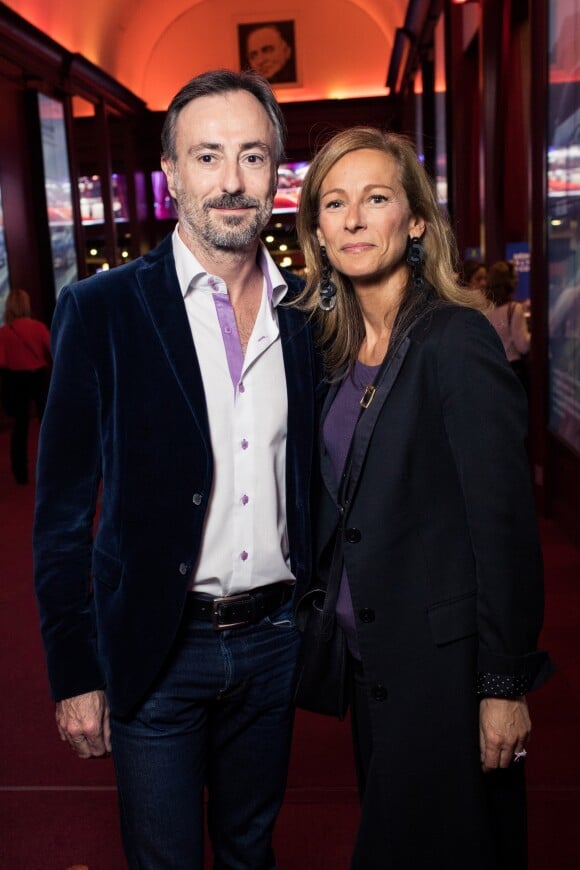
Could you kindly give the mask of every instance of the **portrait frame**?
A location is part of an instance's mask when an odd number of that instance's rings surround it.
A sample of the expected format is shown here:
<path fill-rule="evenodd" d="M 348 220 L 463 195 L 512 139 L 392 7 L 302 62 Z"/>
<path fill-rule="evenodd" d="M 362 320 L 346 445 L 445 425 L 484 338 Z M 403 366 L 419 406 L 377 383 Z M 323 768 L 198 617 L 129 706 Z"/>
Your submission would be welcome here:
<path fill-rule="evenodd" d="M 280 20 L 248 21 L 238 23 L 237 28 L 239 67 L 241 71 L 254 69 L 266 78 L 273 87 L 295 86 L 299 84 L 297 55 L 296 50 L 296 20 L 288 18 Z M 255 60 L 251 60 L 250 55 L 251 49 L 256 54 Z M 265 57 L 266 48 L 270 48 L 270 58 Z M 254 46 L 250 41 L 251 35 L 255 35 Z M 278 61 L 276 55 L 278 49 L 282 52 Z M 273 39 L 268 39 L 268 31 L 272 32 Z M 271 74 L 267 70 L 274 64 Z M 275 66 L 278 62 L 283 63 L 281 67 Z M 291 52 L 286 58 L 287 49 Z"/>

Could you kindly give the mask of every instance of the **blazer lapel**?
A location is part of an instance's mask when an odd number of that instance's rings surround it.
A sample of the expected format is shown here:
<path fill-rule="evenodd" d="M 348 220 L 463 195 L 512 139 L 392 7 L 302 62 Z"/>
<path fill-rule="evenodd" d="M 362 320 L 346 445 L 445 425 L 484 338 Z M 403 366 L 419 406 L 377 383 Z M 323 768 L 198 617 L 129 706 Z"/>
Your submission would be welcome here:
<path fill-rule="evenodd" d="M 286 304 L 286 298 L 276 309 L 285 369 L 288 404 L 288 416 L 287 461 L 294 461 L 299 458 L 296 454 L 296 445 L 303 443 L 307 434 L 308 437 L 307 451 L 312 450 L 312 437 L 315 425 L 315 391 L 318 377 L 313 338 L 310 325 L 305 315 L 294 306 Z M 289 302 L 302 290 L 303 282 L 291 273 L 280 270 L 289 288 Z"/>
<path fill-rule="evenodd" d="M 281 343 L 285 369 L 288 406 L 287 464 L 291 467 L 304 467 L 299 461 L 298 453 L 306 433 L 309 437 L 308 450 L 311 446 L 311 434 L 314 428 L 314 382 L 315 378 L 312 343 L 310 329 L 306 322 L 304 315 L 293 308 L 280 305 L 277 309 Z"/>
<path fill-rule="evenodd" d="M 326 394 L 322 407 L 320 418 L 319 441 L 320 463 L 320 471 L 323 482 L 335 505 L 338 499 L 338 485 L 334 468 L 331 461 L 330 456 L 324 445 L 323 432 L 323 425 L 326 417 L 335 398 L 340 386 L 341 380 L 337 380 L 330 385 Z"/>
<path fill-rule="evenodd" d="M 362 410 L 353 436 L 346 479 L 341 489 L 343 500 L 351 501 L 356 487 L 376 422 L 396 381 L 411 343 L 410 339 L 408 334 L 402 341 L 396 352 L 387 364 L 376 385 L 375 392 L 367 406 Z"/>
<path fill-rule="evenodd" d="M 330 386 L 322 408 L 320 430 L 320 454 L 321 474 L 325 485 L 335 504 L 347 497 L 350 501 L 355 490 L 376 421 L 396 381 L 412 340 L 407 335 L 402 341 L 395 355 L 387 364 L 376 386 L 375 393 L 366 408 L 362 410 L 354 432 L 348 458 L 348 475 L 340 487 L 328 453 L 324 446 L 322 435 L 322 427 L 326 416 L 337 394 L 341 381 L 335 382 Z"/>
<path fill-rule="evenodd" d="M 282 351 L 284 361 L 288 408 L 286 451 L 286 513 L 292 569 L 299 584 L 310 575 L 310 510 L 307 501 L 310 492 L 313 456 L 315 449 L 315 391 L 316 364 L 310 327 L 304 315 L 294 308 L 280 304 L 277 309 Z"/>
<path fill-rule="evenodd" d="M 179 384 L 185 399 L 204 437 L 209 438 L 209 427 L 206 404 L 201 373 L 184 302 L 179 286 L 169 238 L 151 256 L 147 257 L 137 276 L 144 306 L 154 325 L 161 345 L 175 377 Z"/>

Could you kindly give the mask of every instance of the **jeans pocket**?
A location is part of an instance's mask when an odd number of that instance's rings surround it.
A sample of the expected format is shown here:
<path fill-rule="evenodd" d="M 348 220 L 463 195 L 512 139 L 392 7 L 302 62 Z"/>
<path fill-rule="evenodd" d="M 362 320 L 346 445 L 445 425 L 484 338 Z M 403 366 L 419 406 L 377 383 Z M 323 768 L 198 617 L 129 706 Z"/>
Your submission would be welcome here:
<path fill-rule="evenodd" d="M 291 600 L 264 618 L 264 622 L 271 625 L 274 628 L 280 629 L 291 628 L 295 628 L 295 622 L 293 608 L 293 601 Z"/>

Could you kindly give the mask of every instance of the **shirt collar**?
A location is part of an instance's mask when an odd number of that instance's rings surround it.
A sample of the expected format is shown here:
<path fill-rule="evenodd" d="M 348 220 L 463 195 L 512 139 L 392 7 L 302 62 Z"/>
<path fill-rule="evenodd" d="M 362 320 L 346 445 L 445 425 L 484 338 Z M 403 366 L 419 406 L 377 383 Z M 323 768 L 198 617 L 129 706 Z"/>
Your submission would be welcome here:
<path fill-rule="evenodd" d="M 176 269 L 181 293 L 185 297 L 189 290 L 201 289 L 210 292 L 220 292 L 217 288 L 212 286 L 212 279 L 220 276 L 213 276 L 208 273 L 180 237 L 177 224 L 172 235 L 172 243 Z M 288 289 L 285 281 L 264 243 L 260 240 L 257 260 L 264 277 L 268 297 L 274 308 L 278 305 L 287 293 Z"/>

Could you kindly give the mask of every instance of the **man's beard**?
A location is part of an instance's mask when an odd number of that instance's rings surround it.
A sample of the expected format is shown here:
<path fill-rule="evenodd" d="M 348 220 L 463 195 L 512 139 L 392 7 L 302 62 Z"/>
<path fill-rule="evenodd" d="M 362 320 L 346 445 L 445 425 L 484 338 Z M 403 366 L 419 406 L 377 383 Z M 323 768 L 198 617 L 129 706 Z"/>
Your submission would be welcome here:
<path fill-rule="evenodd" d="M 240 194 L 225 194 L 220 197 L 205 201 L 201 206 L 188 202 L 186 197 L 177 195 L 180 219 L 186 223 L 194 235 L 208 248 L 231 252 L 244 250 L 253 245 L 268 222 L 272 213 L 273 196 L 269 196 L 267 200 L 263 201 Z M 248 215 L 222 215 L 221 220 L 213 210 L 220 208 L 247 208 L 252 217 L 248 220 Z"/>

